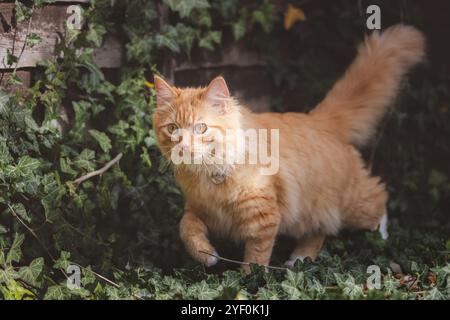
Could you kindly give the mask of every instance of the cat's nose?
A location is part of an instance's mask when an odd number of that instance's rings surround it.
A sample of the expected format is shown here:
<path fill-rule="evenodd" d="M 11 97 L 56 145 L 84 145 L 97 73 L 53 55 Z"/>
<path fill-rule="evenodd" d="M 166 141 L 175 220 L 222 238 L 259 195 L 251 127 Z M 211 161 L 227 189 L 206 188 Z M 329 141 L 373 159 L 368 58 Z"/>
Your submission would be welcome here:
<path fill-rule="evenodd" d="M 185 152 L 189 150 L 189 145 L 187 143 L 183 143 L 183 142 L 179 144 L 179 147 L 182 152 Z"/>

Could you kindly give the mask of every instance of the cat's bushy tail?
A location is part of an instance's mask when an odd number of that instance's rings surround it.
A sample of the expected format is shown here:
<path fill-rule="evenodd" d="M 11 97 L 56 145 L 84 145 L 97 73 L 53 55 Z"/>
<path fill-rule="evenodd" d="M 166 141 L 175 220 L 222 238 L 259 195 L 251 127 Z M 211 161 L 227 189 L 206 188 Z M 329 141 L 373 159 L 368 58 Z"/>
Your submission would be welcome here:
<path fill-rule="evenodd" d="M 398 90 L 401 78 L 412 66 L 423 59 L 425 48 L 425 38 L 421 32 L 411 26 L 397 25 L 389 28 L 381 34 L 376 32 L 367 37 L 359 47 L 357 57 L 341 79 L 337 82 L 321 103 L 310 113 L 318 122 L 323 129 L 331 132 L 345 142 L 360 146 L 367 142 L 374 132 L 378 122 L 392 102 Z"/>

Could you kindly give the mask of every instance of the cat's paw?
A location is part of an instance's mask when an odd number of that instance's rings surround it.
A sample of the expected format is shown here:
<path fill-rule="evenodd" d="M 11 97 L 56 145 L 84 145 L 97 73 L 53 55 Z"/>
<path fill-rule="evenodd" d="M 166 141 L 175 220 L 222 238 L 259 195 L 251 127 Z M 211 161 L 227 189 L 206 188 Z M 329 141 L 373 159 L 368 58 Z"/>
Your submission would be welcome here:
<path fill-rule="evenodd" d="M 217 258 L 218 254 L 217 251 L 214 250 L 212 254 L 215 256 L 209 256 L 207 260 L 206 261 L 205 265 L 208 267 L 210 267 L 216 265 L 218 261 L 218 256 Z"/>
<path fill-rule="evenodd" d="M 291 255 L 289 259 L 285 262 L 285 266 L 292 268 L 297 260 L 303 261 L 306 257 L 304 256 Z"/>
<path fill-rule="evenodd" d="M 218 263 L 218 254 L 216 250 L 199 250 L 198 260 L 207 267 L 211 267 Z"/>

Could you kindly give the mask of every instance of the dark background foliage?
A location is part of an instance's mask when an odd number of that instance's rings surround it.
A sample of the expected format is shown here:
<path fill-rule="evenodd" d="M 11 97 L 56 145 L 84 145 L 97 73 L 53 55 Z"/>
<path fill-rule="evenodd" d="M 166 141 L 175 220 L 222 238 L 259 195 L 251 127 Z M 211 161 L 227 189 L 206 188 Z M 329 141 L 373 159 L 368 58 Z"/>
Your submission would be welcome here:
<path fill-rule="evenodd" d="M 5 298 L 41 297 L 50 298 L 289 298 L 445 298 L 449 295 L 448 260 L 450 246 L 449 119 L 450 115 L 449 56 L 450 7 L 446 1 L 284 1 L 205 1 L 96 0 L 85 11 L 87 22 L 82 31 L 69 33 L 62 37 L 57 49 L 65 57 L 42 61 L 33 78 L 33 86 L 24 94 L 11 95 L 2 90 L 0 96 L 0 294 Z M 380 125 L 379 133 L 363 152 L 369 166 L 386 181 L 390 192 L 391 239 L 384 243 L 375 233 L 349 232 L 328 241 L 317 262 L 307 261 L 289 272 L 275 271 L 265 274 L 260 270 L 250 277 L 243 276 L 233 264 L 222 263 L 207 272 L 188 257 L 178 236 L 178 222 L 181 216 L 183 199 L 156 147 L 151 125 L 151 113 L 155 103 L 151 78 L 155 72 L 162 73 L 177 85 L 203 85 L 220 72 L 229 81 L 231 89 L 252 96 L 269 92 L 272 110 L 306 112 L 319 102 L 353 59 L 357 45 L 367 32 L 365 7 L 378 3 L 382 12 L 382 29 L 396 23 L 413 24 L 426 33 L 428 41 L 428 59 L 405 79 L 399 97 Z M 91 49 L 100 46 L 106 34 L 118 35 L 125 44 L 126 61 L 120 70 L 100 70 L 93 62 Z M 204 62 L 221 60 L 221 49 L 234 45 L 257 53 L 264 63 L 260 66 L 242 67 L 234 66 L 204 67 Z M 371 264 L 380 265 L 385 276 L 384 291 L 366 292 L 366 267 Z M 83 266 L 83 288 L 76 291 L 66 289 L 64 270 L 70 262 Z M 120 153 L 124 154 L 120 162 L 102 175 L 77 184 L 75 179 L 104 165 Z M 303 10 L 307 19 L 296 23 L 288 31 L 283 25 L 288 3 Z M 288 239 L 280 239 L 275 250 L 274 265 L 280 265 L 293 245 Z M 216 239 L 222 256 L 242 259 L 236 245 Z M 179 71 L 174 66 L 192 62 L 197 68 Z M 40 5 L 42 1 L 19 2 L 25 8 Z M 98 274 L 111 278 L 115 284 L 106 282 Z M 63 111 L 69 120 L 61 121 Z"/>

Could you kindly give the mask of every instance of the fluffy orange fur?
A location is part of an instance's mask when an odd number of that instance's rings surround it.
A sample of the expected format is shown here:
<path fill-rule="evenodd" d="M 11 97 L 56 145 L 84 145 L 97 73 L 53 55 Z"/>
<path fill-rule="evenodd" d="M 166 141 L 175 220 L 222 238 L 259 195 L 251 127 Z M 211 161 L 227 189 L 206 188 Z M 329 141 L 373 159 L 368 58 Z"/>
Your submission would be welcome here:
<path fill-rule="evenodd" d="M 185 136 L 173 142 L 167 130 L 169 124 L 174 124 L 179 128 L 192 128 L 198 121 L 220 131 L 241 128 L 280 129 L 279 170 L 275 175 L 261 175 L 258 164 L 227 165 L 183 164 L 174 167 L 175 178 L 186 198 L 185 212 L 180 224 L 180 235 L 188 251 L 194 258 L 208 266 L 215 264 L 217 259 L 201 252 L 216 253 L 208 238 L 209 233 L 219 234 L 245 243 L 244 261 L 268 266 L 277 234 L 285 234 L 297 239 L 298 244 L 288 264 L 307 256 L 315 258 L 327 235 L 335 235 L 343 228 L 376 229 L 386 212 L 387 193 L 379 178 L 371 176 L 355 146 L 363 146 L 375 131 L 376 125 L 396 95 L 402 75 L 423 58 L 425 41 L 423 35 L 412 27 L 397 25 L 380 34 L 372 33 L 359 48 L 356 59 L 319 105 L 310 114 L 294 113 L 270 113 L 254 114 L 230 97 L 224 78 L 218 77 L 206 88 L 176 88 L 169 85 L 161 78 L 155 77 L 158 103 L 153 116 L 153 123 L 160 149 L 170 163 L 170 152 L 174 146 L 188 140 Z M 215 143 L 207 132 L 192 137 L 205 144 Z M 225 176 L 224 181 L 217 183 L 213 178 L 215 174 Z"/>

